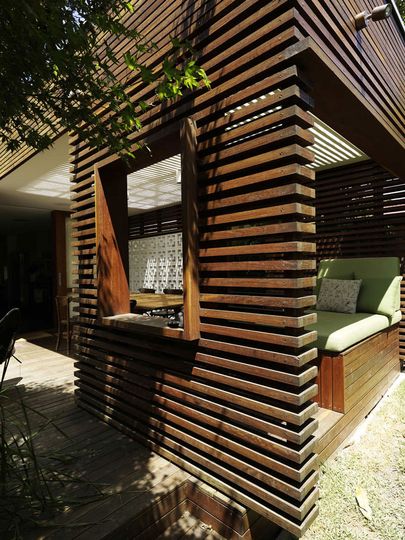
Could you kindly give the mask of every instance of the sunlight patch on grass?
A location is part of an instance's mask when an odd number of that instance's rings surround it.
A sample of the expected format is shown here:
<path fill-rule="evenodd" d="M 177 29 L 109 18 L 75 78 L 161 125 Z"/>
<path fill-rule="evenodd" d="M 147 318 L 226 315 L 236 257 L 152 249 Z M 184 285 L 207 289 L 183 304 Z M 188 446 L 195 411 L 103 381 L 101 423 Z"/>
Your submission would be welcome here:
<path fill-rule="evenodd" d="M 320 485 L 319 517 L 303 537 L 304 540 L 403 540 L 405 534 L 405 379 L 402 375 L 402 381 L 386 398 L 381 406 L 373 415 L 363 435 L 351 445 L 341 451 L 322 466 Z M 360 512 L 355 496 L 357 487 L 361 487 L 366 491 L 372 512 L 371 520 L 366 519 Z"/>

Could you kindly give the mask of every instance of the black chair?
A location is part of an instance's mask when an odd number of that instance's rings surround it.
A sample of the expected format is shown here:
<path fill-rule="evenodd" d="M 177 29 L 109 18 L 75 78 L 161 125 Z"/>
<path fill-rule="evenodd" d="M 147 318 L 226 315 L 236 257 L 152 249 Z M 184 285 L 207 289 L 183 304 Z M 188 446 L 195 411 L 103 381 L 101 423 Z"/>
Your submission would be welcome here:
<path fill-rule="evenodd" d="M 134 298 L 133 300 L 130 300 L 130 312 L 132 313 L 136 313 L 136 310 L 137 302 Z"/>
<path fill-rule="evenodd" d="M 0 364 L 4 364 L 0 385 L 0 390 L 2 389 L 3 383 L 11 357 L 13 357 L 20 363 L 22 362 L 16 358 L 14 354 L 15 349 L 14 348 L 17 332 L 21 324 L 21 314 L 19 308 L 12 308 L 0 321 Z"/>
<path fill-rule="evenodd" d="M 170 288 L 165 288 L 167 289 L 163 289 L 163 293 L 165 294 L 178 295 L 183 295 L 183 291 L 182 289 Z"/>

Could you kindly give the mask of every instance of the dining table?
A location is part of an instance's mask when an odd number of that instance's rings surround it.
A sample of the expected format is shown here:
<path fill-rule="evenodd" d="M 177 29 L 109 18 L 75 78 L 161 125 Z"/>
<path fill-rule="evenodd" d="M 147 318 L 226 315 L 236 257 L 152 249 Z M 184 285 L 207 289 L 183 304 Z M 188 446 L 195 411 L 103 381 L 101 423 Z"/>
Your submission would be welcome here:
<path fill-rule="evenodd" d="M 184 303 L 183 295 L 158 293 L 144 293 L 130 292 L 130 301 L 136 301 L 135 311 L 144 312 L 161 309 L 177 309 L 182 307 Z"/>

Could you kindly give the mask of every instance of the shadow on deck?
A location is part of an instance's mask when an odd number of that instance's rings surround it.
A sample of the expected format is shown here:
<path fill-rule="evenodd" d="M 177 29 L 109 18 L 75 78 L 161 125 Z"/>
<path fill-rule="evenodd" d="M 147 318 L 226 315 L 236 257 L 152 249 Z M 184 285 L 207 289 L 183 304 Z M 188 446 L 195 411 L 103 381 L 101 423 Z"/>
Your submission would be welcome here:
<path fill-rule="evenodd" d="M 57 469 L 75 477 L 75 483 L 67 483 L 60 494 L 67 501 L 85 496 L 86 504 L 68 506 L 64 512 L 59 512 L 53 520 L 55 526 L 31 529 L 24 532 L 24 539 L 59 539 L 143 538 L 155 538 L 168 526 L 180 517 L 181 503 L 185 498 L 184 485 L 190 476 L 176 466 L 111 428 L 76 406 L 73 391 L 73 359 L 52 351 L 52 347 L 46 348 L 39 345 L 42 340 L 31 342 L 22 338 L 16 342 L 16 354 L 23 364 L 12 361 L 7 374 L 5 386 L 7 394 L 6 414 L 18 413 L 17 402 L 21 397 L 27 406 L 40 412 L 53 422 L 64 434 L 49 424 L 35 440 L 37 453 L 58 453 L 72 458 L 68 465 L 55 465 Z M 167 512 L 174 512 L 172 522 L 157 529 L 156 524 Z M 33 428 L 45 423 L 44 419 L 32 413 Z M 0 537 L 6 538 L 4 530 Z M 87 502 L 91 496 L 93 502 Z"/>
<path fill-rule="evenodd" d="M 36 333 L 17 340 L 16 355 L 23 363 L 12 361 L 6 376 L 5 385 L 7 398 L 6 413 L 18 410 L 18 401 L 21 397 L 25 404 L 52 420 L 53 425 L 48 425 L 35 440 L 38 453 L 56 453 L 60 456 L 73 457 L 67 465 L 59 463 L 56 467 L 74 477 L 77 482 L 63 487 L 60 493 L 64 501 L 80 499 L 80 504 L 67 504 L 65 509 L 52 518 L 52 526 L 30 528 L 23 531 L 23 540 L 123 540 L 127 539 L 140 540 L 193 540 L 269 540 L 277 535 L 279 528 L 249 509 L 237 503 L 214 488 L 194 478 L 164 458 L 154 453 L 77 406 L 74 399 L 74 359 L 54 350 L 56 340 L 51 334 Z M 34 427 L 44 421 L 34 414 L 32 422 Z M 8 538 L 0 522 L 0 538 L 4 540 Z"/>

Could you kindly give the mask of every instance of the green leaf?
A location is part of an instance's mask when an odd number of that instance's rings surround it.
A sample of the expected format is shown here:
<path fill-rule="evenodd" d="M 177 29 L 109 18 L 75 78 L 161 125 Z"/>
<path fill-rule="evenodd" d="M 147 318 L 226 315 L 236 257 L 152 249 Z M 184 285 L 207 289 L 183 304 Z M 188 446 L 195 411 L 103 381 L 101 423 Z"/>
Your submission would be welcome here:
<path fill-rule="evenodd" d="M 23 16 L 11 0 L 4 0 L 1 5 L 4 24 L 0 24 L 3 44 L 2 65 L 2 83 L 0 87 L 0 140 L 4 146 L 13 151 L 25 144 L 37 150 L 47 147 L 62 130 L 75 130 L 80 140 L 100 149 L 107 147 L 114 152 L 125 153 L 134 148 L 127 133 L 141 126 L 136 117 L 151 107 L 143 101 L 129 106 L 126 84 L 142 79 L 144 85 L 158 83 L 156 93 L 159 100 L 171 99 L 181 95 L 185 87 L 189 92 L 202 84 L 209 88 L 209 78 L 198 64 L 197 55 L 190 43 L 171 36 L 171 53 L 165 56 L 160 67 L 151 69 L 151 56 L 161 45 L 146 38 L 135 27 L 127 28 L 128 12 L 134 12 L 135 0 L 99 0 L 95 2 L 84 0 L 24 2 Z M 124 39 L 129 40 L 132 49 L 124 54 L 115 46 Z M 114 68 L 121 65 L 130 70 L 125 81 L 116 75 L 122 71 Z M 98 109 L 112 114 L 94 114 L 94 104 L 99 104 Z M 53 136 L 43 137 L 44 130 Z M 127 16 L 121 19 L 123 7 Z M 121 113 L 128 106 L 127 114 Z"/>
<path fill-rule="evenodd" d="M 170 40 L 174 48 L 180 48 L 182 45 L 181 41 L 177 38 L 175 37 L 171 37 Z"/>
<path fill-rule="evenodd" d="M 126 64 L 128 68 L 132 70 L 136 70 L 139 66 L 135 58 L 130 52 L 126 52 L 124 55 L 124 59 Z"/>
<path fill-rule="evenodd" d="M 141 76 L 144 82 L 149 83 L 154 82 L 156 78 L 153 73 L 151 69 L 145 66 L 139 66 L 141 74 Z"/>
<path fill-rule="evenodd" d="M 144 101 L 140 101 L 138 104 L 140 108 L 143 112 L 147 111 L 149 109 L 149 105 L 145 102 Z"/>

